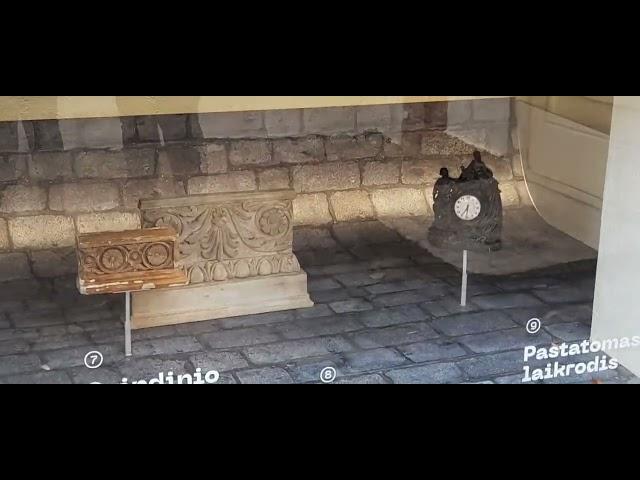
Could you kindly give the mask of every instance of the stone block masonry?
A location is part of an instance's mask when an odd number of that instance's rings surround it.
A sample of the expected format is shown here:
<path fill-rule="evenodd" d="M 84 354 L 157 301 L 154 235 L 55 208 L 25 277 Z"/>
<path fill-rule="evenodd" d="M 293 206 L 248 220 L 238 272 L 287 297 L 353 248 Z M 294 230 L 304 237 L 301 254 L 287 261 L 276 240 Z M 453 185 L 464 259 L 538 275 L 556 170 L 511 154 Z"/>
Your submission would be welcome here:
<path fill-rule="evenodd" d="M 431 192 L 441 167 L 447 166 L 455 176 L 460 166 L 468 162 L 475 147 L 485 151 L 485 159 L 501 182 L 505 207 L 519 207 L 526 199 L 510 100 L 503 100 L 278 111 L 156 116 L 100 120 L 96 119 L 0 123 L 0 281 L 67 274 L 74 269 L 73 252 L 77 233 L 140 228 L 139 200 L 156 199 L 226 192 L 244 192 L 294 189 L 298 195 L 293 204 L 296 228 L 315 228 L 354 222 L 365 222 L 388 216 L 431 216 Z"/>

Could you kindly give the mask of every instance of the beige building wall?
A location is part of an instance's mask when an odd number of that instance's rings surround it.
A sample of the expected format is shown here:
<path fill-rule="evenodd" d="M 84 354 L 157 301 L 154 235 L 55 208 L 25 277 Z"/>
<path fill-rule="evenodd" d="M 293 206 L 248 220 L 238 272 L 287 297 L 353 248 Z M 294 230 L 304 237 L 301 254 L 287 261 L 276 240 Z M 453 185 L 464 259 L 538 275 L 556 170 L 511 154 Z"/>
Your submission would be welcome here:
<path fill-rule="evenodd" d="M 0 96 L 0 121 L 85 118 L 111 117 L 141 115 L 224 112 L 310 108 L 396 104 L 491 98 L 507 98 L 503 96 Z"/>
<path fill-rule="evenodd" d="M 530 96 L 518 98 L 516 109 L 520 147 L 522 153 L 523 167 L 531 199 L 542 217 L 552 225 L 595 249 L 599 247 L 600 223 L 603 193 L 607 161 L 613 97 L 599 96 Z"/>

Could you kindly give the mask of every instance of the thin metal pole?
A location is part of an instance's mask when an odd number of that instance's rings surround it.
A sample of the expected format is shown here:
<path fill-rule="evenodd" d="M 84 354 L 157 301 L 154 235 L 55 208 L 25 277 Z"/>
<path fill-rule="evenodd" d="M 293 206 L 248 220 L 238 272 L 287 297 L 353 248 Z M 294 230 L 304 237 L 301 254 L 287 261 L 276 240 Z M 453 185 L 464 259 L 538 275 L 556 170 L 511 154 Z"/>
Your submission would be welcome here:
<path fill-rule="evenodd" d="M 463 269 L 462 278 L 461 301 L 461 306 L 466 308 L 467 300 L 467 287 L 468 277 L 467 268 L 468 258 L 468 254 L 467 250 L 463 250 Z"/>
<path fill-rule="evenodd" d="M 125 355 L 128 357 L 132 356 L 131 328 L 131 293 L 126 291 L 126 301 L 125 299 L 126 306 L 125 329 Z"/>

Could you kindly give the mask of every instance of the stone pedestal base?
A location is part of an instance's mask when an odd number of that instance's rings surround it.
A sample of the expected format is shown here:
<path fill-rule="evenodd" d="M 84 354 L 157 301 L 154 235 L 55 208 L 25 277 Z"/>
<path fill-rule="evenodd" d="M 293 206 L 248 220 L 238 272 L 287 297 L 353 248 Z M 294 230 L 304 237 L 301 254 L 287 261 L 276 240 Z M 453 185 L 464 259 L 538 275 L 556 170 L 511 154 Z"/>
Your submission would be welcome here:
<path fill-rule="evenodd" d="M 132 329 L 139 329 L 255 314 L 310 307 L 314 305 L 307 292 L 307 274 L 302 271 L 294 274 L 284 274 L 223 282 L 202 284 L 159 291 L 138 292 L 133 295 L 133 312 Z"/>

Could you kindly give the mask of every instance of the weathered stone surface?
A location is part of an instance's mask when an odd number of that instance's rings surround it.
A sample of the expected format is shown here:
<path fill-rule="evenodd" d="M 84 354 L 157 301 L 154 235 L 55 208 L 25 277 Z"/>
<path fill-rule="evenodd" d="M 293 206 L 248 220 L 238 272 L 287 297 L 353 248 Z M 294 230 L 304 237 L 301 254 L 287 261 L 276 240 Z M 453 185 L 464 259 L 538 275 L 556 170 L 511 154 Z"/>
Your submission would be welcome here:
<path fill-rule="evenodd" d="M 486 164 L 493 172 L 496 179 L 501 182 L 508 181 L 513 179 L 513 172 L 511 162 L 509 158 L 502 157 L 498 157 L 489 154 L 485 154 L 481 157 Z M 469 159 L 465 164 L 469 163 L 471 159 Z"/>
<path fill-rule="evenodd" d="M 265 364 L 272 364 L 301 358 L 319 356 L 351 351 L 353 348 L 346 340 L 340 337 L 319 337 L 321 338 L 303 339 L 245 348 L 244 353 L 251 362 L 258 365 Z"/>
<path fill-rule="evenodd" d="M 239 328 L 231 330 L 225 330 L 209 334 L 205 334 L 200 337 L 202 341 L 211 348 L 216 349 L 227 349 L 242 346 L 246 346 L 257 345 L 265 343 L 271 343 L 280 340 L 280 337 L 267 327 L 258 326 L 247 328 Z"/>
<path fill-rule="evenodd" d="M 372 158 L 377 156 L 382 153 L 383 137 L 381 134 L 368 133 L 364 135 L 354 136 L 341 135 L 329 137 L 326 144 L 327 161 L 350 160 L 355 159 Z"/>
<path fill-rule="evenodd" d="M 15 248 L 34 249 L 40 249 L 66 247 L 75 245 L 75 232 L 72 218 L 64 216 L 50 215 L 41 215 L 37 216 L 21 217 L 9 220 L 9 231 Z"/>
<path fill-rule="evenodd" d="M 399 241 L 400 237 L 395 231 L 387 227 L 382 223 L 378 221 L 371 221 L 354 224 L 341 224 L 333 226 L 333 231 L 335 236 L 341 244 L 350 247 L 360 245 L 380 244 L 390 242 Z"/>
<path fill-rule="evenodd" d="M 469 155 L 473 154 L 475 147 L 466 143 L 458 138 L 451 136 L 444 132 L 433 131 L 424 133 L 422 139 L 421 152 L 425 155 L 432 155 L 436 156 L 449 155 Z"/>
<path fill-rule="evenodd" d="M 0 182 L 10 182 L 21 179 L 27 172 L 27 161 L 28 155 L 17 155 L 0 156 Z"/>
<path fill-rule="evenodd" d="M 460 361 L 457 365 L 470 377 L 475 378 L 485 378 L 517 373 L 522 374 L 523 370 L 523 354 L 522 350 L 517 350 L 508 352 L 491 355 L 478 356 Z"/>
<path fill-rule="evenodd" d="M 520 153 L 517 153 L 512 156 L 511 161 L 512 166 L 513 174 L 515 178 L 520 179 L 524 178 L 524 172 L 523 168 L 522 157 Z"/>
<path fill-rule="evenodd" d="M 306 319 L 300 320 L 294 323 L 283 323 L 277 327 L 278 331 L 287 339 L 311 338 L 319 336 L 340 334 L 357 330 L 363 328 L 354 320 L 346 316 L 337 316 L 332 313 L 326 305 L 319 305 L 317 306 L 328 310 L 330 312 L 329 316 L 323 313 Z"/>
<path fill-rule="evenodd" d="M 464 376 L 460 369 L 453 363 L 442 363 L 444 364 L 425 365 L 393 370 L 385 374 L 396 384 L 436 384 L 459 383 L 464 380 Z"/>
<path fill-rule="evenodd" d="M 364 164 L 363 175 L 363 185 L 368 186 L 393 185 L 400 183 L 400 161 L 371 161 Z"/>
<path fill-rule="evenodd" d="M 31 355 L 14 355 L 2 357 L 2 361 L 0 363 L 0 376 L 12 375 L 20 373 L 37 371 L 40 367 L 41 363 L 37 355 L 29 354 Z"/>
<path fill-rule="evenodd" d="M 439 177 L 439 171 L 442 166 L 437 163 L 436 161 L 423 159 L 414 159 L 410 160 L 402 160 L 402 183 L 410 185 L 427 184 L 435 184 L 435 183 Z"/>
<path fill-rule="evenodd" d="M 392 217 L 397 217 L 429 215 L 429 208 L 424 195 L 421 190 L 405 188 L 394 188 L 385 190 L 376 190 L 371 193 L 371 197 L 378 216 L 383 217 L 387 216 Z"/>
<path fill-rule="evenodd" d="M 269 137 L 277 137 L 298 136 L 302 131 L 302 118 L 303 114 L 301 109 L 297 109 L 293 110 L 272 110 L 264 112 L 264 119 L 266 132 Z"/>
<path fill-rule="evenodd" d="M 580 287 L 573 285 L 569 286 L 537 290 L 534 291 L 535 295 L 543 300 L 547 303 L 551 304 L 572 303 L 592 301 L 594 296 L 594 289 L 592 286 Z"/>
<path fill-rule="evenodd" d="M 248 171 L 230 172 L 230 173 L 211 176 L 204 176 L 191 178 L 188 182 L 188 192 L 190 195 L 199 194 L 231 192 L 251 191 L 256 190 L 256 181 L 254 172 Z"/>
<path fill-rule="evenodd" d="M 292 164 L 303 164 L 308 163 L 321 162 L 325 160 L 325 146 L 322 138 L 315 136 L 308 136 L 303 138 L 291 139 L 284 139 L 274 140 L 274 155 L 275 163 Z"/>
<path fill-rule="evenodd" d="M 121 148 L 123 145 L 123 135 L 121 122 L 119 118 L 94 118 L 90 119 L 67 119 L 59 121 L 59 127 L 65 150 L 71 150 L 85 148 Z"/>
<path fill-rule="evenodd" d="M 402 306 L 383 309 L 377 309 L 373 311 L 363 313 L 359 318 L 366 326 L 376 328 L 418 322 L 425 320 L 426 316 L 416 305 L 403 305 Z"/>
<path fill-rule="evenodd" d="M 457 343 L 451 341 L 441 340 L 415 343 L 408 345 L 398 347 L 398 350 L 411 360 L 417 363 L 443 360 L 447 360 L 460 357 L 467 355 L 466 351 Z"/>
<path fill-rule="evenodd" d="M 342 313 L 359 312 L 371 310 L 374 308 L 370 303 L 363 299 L 351 299 L 342 301 L 334 302 L 329 305 L 331 309 L 340 314 Z"/>
<path fill-rule="evenodd" d="M 286 189 L 290 188 L 290 177 L 288 168 L 273 168 L 258 172 L 258 179 L 259 189 L 265 191 Z"/>
<path fill-rule="evenodd" d="M 331 235 L 330 231 L 325 228 L 297 228 L 294 230 L 293 251 L 300 251 L 308 249 L 317 249 L 336 248 L 337 244 Z"/>
<path fill-rule="evenodd" d="M 7 223 L 5 219 L 0 218 L 0 251 L 10 249 L 10 243 L 9 236 L 8 227 Z"/>
<path fill-rule="evenodd" d="M 7 213 L 19 213 L 31 211 L 40 211 L 46 209 L 47 193 L 45 189 L 36 186 L 12 185 L 7 187 L 0 193 L 0 212 Z"/>
<path fill-rule="evenodd" d="M 330 199 L 331 205 L 337 221 L 342 222 L 371 219 L 375 216 L 372 203 L 366 191 L 345 191 L 331 194 Z"/>
<path fill-rule="evenodd" d="M 222 372 L 249 367 L 248 363 L 238 352 L 207 352 L 205 353 L 198 353 L 191 356 L 190 359 L 191 364 L 196 368 L 201 368 L 204 373 L 213 370 Z"/>
<path fill-rule="evenodd" d="M 79 212 L 104 211 L 113 209 L 120 206 L 120 195 L 118 185 L 111 183 L 68 183 L 50 186 L 49 195 L 49 207 L 52 211 Z"/>
<path fill-rule="evenodd" d="M 500 187 L 501 192 L 501 196 L 503 207 L 517 207 L 520 205 L 520 201 L 517 189 L 514 184 L 501 184 Z"/>
<path fill-rule="evenodd" d="M 474 100 L 472 101 L 473 109 L 473 116 L 474 120 L 483 121 L 509 121 L 511 114 L 511 102 L 509 98 L 502 99 L 488 99 Z"/>
<path fill-rule="evenodd" d="M 373 106 L 362 106 L 356 108 L 356 117 L 357 131 L 361 133 L 368 132 L 386 132 L 392 129 L 392 105 L 375 105 Z"/>
<path fill-rule="evenodd" d="M 79 215 L 77 218 L 77 225 L 78 233 L 109 232 L 132 230 L 136 230 L 141 228 L 140 216 L 139 213 L 123 212 L 108 212 L 106 213 L 99 213 Z"/>
<path fill-rule="evenodd" d="M 582 323 L 575 322 L 573 323 L 563 323 L 547 326 L 545 328 L 549 333 L 565 342 L 572 342 L 581 341 L 586 339 L 590 339 L 591 333 L 591 327 Z"/>
<path fill-rule="evenodd" d="M 267 134 L 264 128 L 263 112 L 227 112 L 225 113 L 208 113 L 190 117 L 192 121 L 197 124 L 195 130 L 192 125 L 192 131 L 200 130 L 204 138 L 235 138 L 258 137 L 263 137 Z"/>
<path fill-rule="evenodd" d="M 277 164 L 278 162 L 274 160 L 272 152 L 272 145 L 270 140 L 239 140 L 231 142 L 229 153 L 229 161 L 232 166 L 268 166 Z"/>
<path fill-rule="evenodd" d="M 489 312 L 468 313 L 440 318 L 433 321 L 432 325 L 440 331 L 449 336 L 456 336 L 481 333 L 517 327 L 516 324 L 504 313 L 500 311 L 487 311 Z"/>
<path fill-rule="evenodd" d="M 355 131 L 355 108 L 349 107 L 336 107 L 334 108 L 319 108 L 305 109 L 303 112 L 304 129 L 306 133 L 311 133 L 329 135 L 341 133 L 349 133 Z"/>
<path fill-rule="evenodd" d="M 136 124 L 139 140 L 142 142 L 158 142 L 162 143 L 166 142 L 184 140 L 187 135 L 187 115 L 155 115 L 151 116 L 144 116 L 136 117 Z"/>
<path fill-rule="evenodd" d="M 123 191 L 124 195 L 124 204 L 125 208 L 130 209 L 138 208 L 140 200 L 144 200 L 164 198 L 180 197 L 185 195 L 185 188 L 183 183 L 171 177 L 164 178 L 137 180 L 132 180 L 125 183 Z"/>
<path fill-rule="evenodd" d="M 27 157 L 29 173 L 32 180 L 51 180 L 68 179 L 73 177 L 73 158 L 71 153 L 67 152 L 46 153 L 40 152 Z"/>
<path fill-rule="evenodd" d="M 28 122 L 9 122 L 5 121 L 0 123 L 0 152 L 23 152 L 29 150 L 29 142 L 33 143 L 33 129 L 31 128 L 29 138 L 20 130 L 25 126 L 29 127 L 32 123 Z"/>
<path fill-rule="evenodd" d="M 539 299 L 527 293 L 506 293 L 504 294 L 478 296 L 473 298 L 474 303 L 483 309 L 523 308 L 526 307 L 535 307 L 545 305 Z"/>
<path fill-rule="evenodd" d="M 6 282 L 18 280 L 28 279 L 32 277 L 32 275 L 27 255 L 23 253 L 0 253 L 0 282 Z"/>
<path fill-rule="evenodd" d="M 443 129 L 447 127 L 448 123 L 449 105 L 455 102 L 429 102 L 424 104 L 424 124 L 426 129 Z"/>
<path fill-rule="evenodd" d="M 520 350 L 520 353 L 526 347 L 532 345 L 551 345 L 552 341 L 552 337 L 544 332 L 533 335 L 528 334 L 524 328 L 513 329 L 461 337 L 457 340 L 475 353 L 491 353 L 509 350 Z"/>
<path fill-rule="evenodd" d="M 378 371 L 402 365 L 408 363 L 407 359 L 395 350 L 388 348 L 356 352 L 345 354 L 346 364 L 343 372 L 347 374 L 373 371 Z"/>
<path fill-rule="evenodd" d="M 322 193 L 317 194 L 299 195 L 293 200 L 294 222 L 295 225 L 322 225 L 333 222 L 329 209 L 326 194 Z"/>
<path fill-rule="evenodd" d="M 401 133 L 390 134 L 386 135 L 384 141 L 384 153 L 385 157 L 403 157 L 416 156 L 420 154 L 422 138 L 422 135 L 418 132 L 399 132 Z"/>
<path fill-rule="evenodd" d="M 309 165 L 294 167 L 293 172 L 293 185 L 295 190 L 299 192 L 315 192 L 337 190 L 346 190 L 356 188 L 360 186 L 360 171 L 357 163 L 353 162 L 335 162 L 318 165 Z"/>
<path fill-rule="evenodd" d="M 75 250 L 72 248 L 65 248 L 67 249 L 35 251 L 31 252 L 30 255 L 33 266 L 34 276 L 42 278 L 47 278 L 71 275 L 77 273 L 77 262 Z"/>
<path fill-rule="evenodd" d="M 398 121 L 399 114 L 401 118 L 401 127 L 402 131 L 415 131 L 424 129 L 425 125 L 424 121 L 425 119 L 425 103 L 406 103 L 408 104 L 397 105 L 398 108 L 393 108 L 392 113 L 395 117 L 395 121 Z"/>
<path fill-rule="evenodd" d="M 160 150 L 158 160 L 158 173 L 162 176 L 180 176 L 197 175 L 201 173 L 201 152 L 198 147 L 182 146 L 171 146 Z"/>
<path fill-rule="evenodd" d="M 228 169 L 228 154 L 227 152 L 228 146 L 227 142 L 220 141 L 209 143 L 201 148 L 201 171 L 206 174 L 213 174 L 226 173 Z"/>
<path fill-rule="evenodd" d="M 132 178 L 149 176 L 155 174 L 155 151 L 151 149 L 129 149 L 120 151 L 86 151 L 79 153 L 75 160 L 75 171 L 77 176 L 81 178 Z"/>
<path fill-rule="evenodd" d="M 425 323 L 418 323 L 416 324 L 406 324 L 384 328 L 372 329 L 352 334 L 350 337 L 356 345 L 364 349 L 385 347 L 401 345 L 416 342 L 422 342 L 433 339 L 438 338 L 438 334 L 435 330 Z"/>
<path fill-rule="evenodd" d="M 238 378 L 242 384 L 292 384 L 294 382 L 290 375 L 283 369 L 278 367 L 266 367 L 268 368 L 254 369 L 241 371 L 237 373 Z"/>
<path fill-rule="evenodd" d="M 456 101 L 448 102 L 447 107 L 447 126 L 458 126 L 466 124 L 472 119 L 472 101 Z"/>
<path fill-rule="evenodd" d="M 510 132 L 511 127 L 509 123 L 498 123 L 485 126 L 485 144 L 481 147 L 485 150 L 499 157 L 510 156 L 513 152 L 511 141 Z"/>

